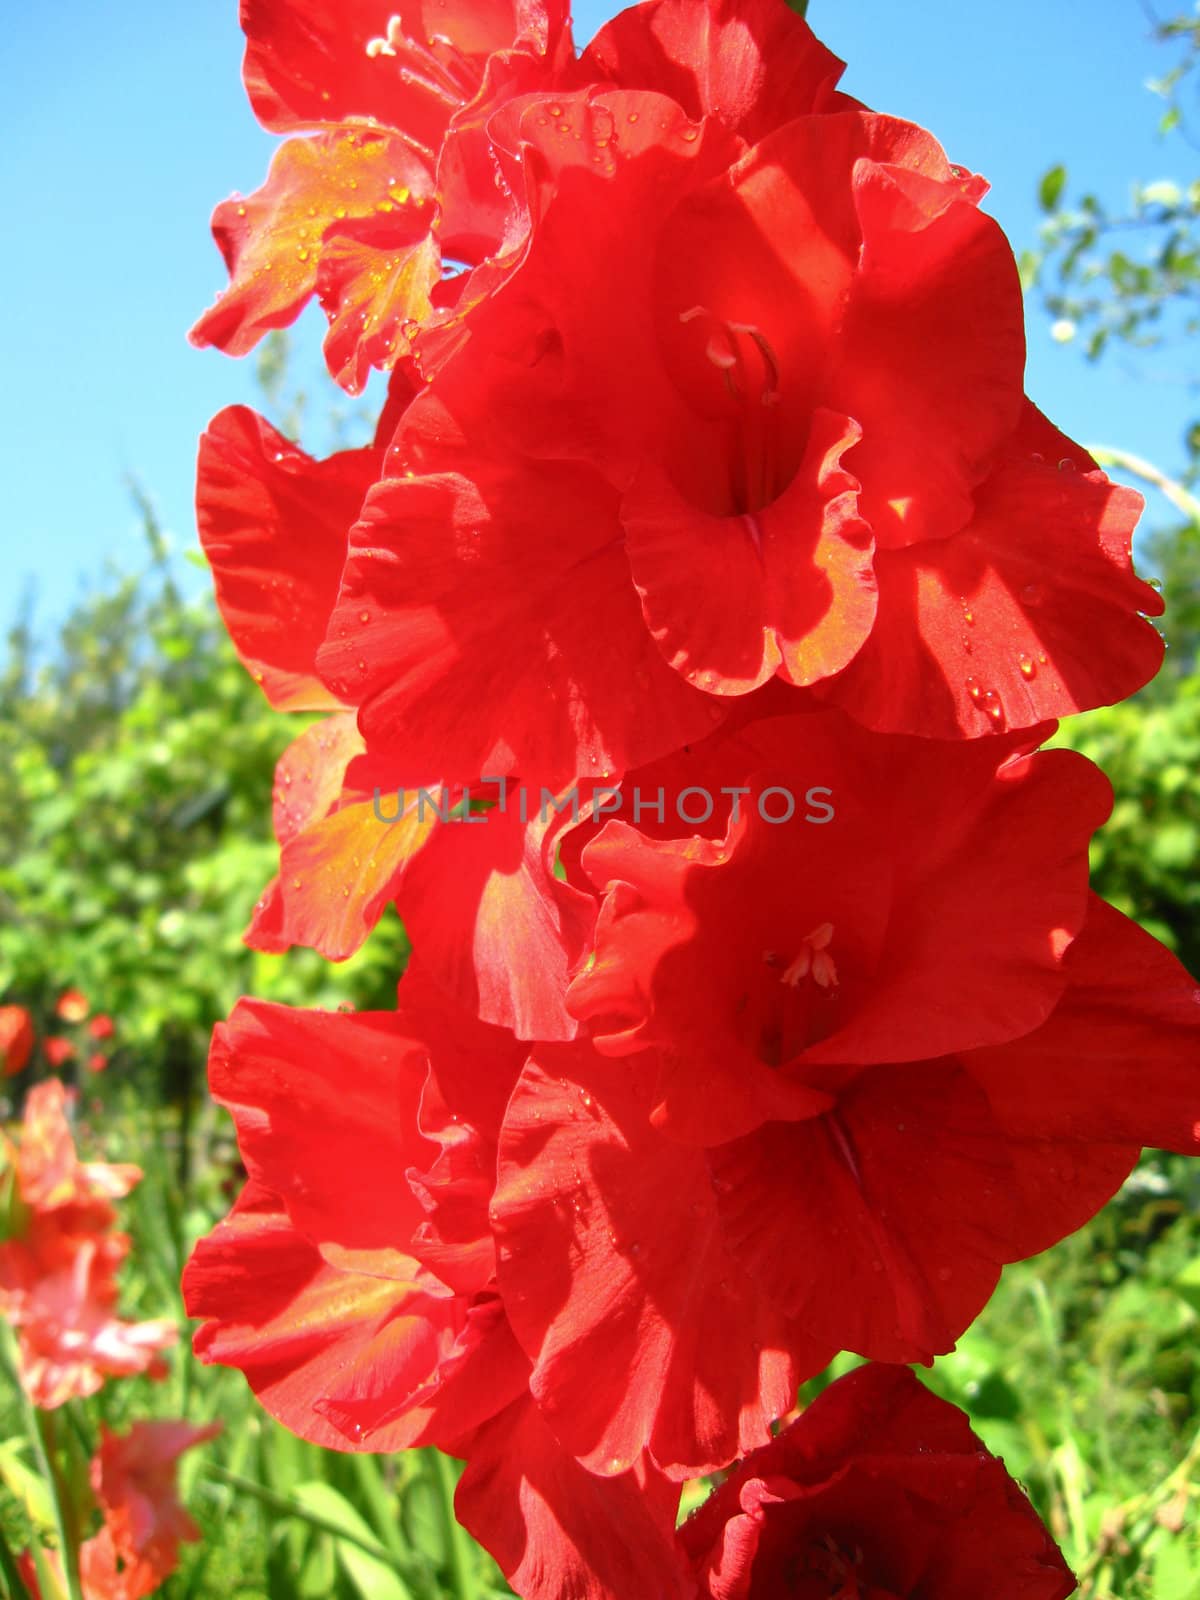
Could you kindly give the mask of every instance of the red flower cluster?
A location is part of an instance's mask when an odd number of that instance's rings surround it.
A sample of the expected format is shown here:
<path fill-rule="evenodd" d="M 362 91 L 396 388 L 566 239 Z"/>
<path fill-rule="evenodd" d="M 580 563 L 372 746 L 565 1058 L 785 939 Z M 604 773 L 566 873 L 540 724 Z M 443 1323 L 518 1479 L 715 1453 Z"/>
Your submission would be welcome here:
<path fill-rule="evenodd" d="M 1164 949 L 1088 891 L 1087 844 L 1111 804 L 1106 780 L 1079 756 L 1042 750 L 1057 717 L 1130 695 L 1158 669 L 1157 595 L 1132 574 L 1129 540 L 1139 504 L 1026 400 L 1020 289 L 1009 245 L 979 204 L 986 188 L 917 127 L 870 112 L 837 89 L 841 66 L 781 0 L 648 0 L 617 17 L 577 58 L 560 0 L 425 0 L 390 18 L 317 0 L 243 0 L 247 88 L 264 125 L 289 134 L 260 193 L 219 207 L 214 226 L 232 281 L 193 336 L 239 354 L 317 295 L 329 319 L 329 370 L 353 391 L 373 365 L 390 373 L 374 443 L 317 461 L 243 407 L 221 412 L 201 441 L 197 511 L 225 622 L 244 661 L 278 709 L 323 712 L 280 760 L 274 798 L 281 867 L 256 907 L 247 938 L 265 951 L 303 944 L 342 960 L 394 901 L 415 947 L 395 1013 L 333 1016 L 244 1001 L 214 1038 L 210 1082 L 235 1119 L 249 1181 L 229 1217 L 197 1249 L 184 1280 L 201 1356 L 240 1367 L 268 1409 L 305 1438 L 351 1450 L 435 1444 L 466 1459 L 458 1511 L 525 1596 L 747 1595 L 1065 1595 L 1072 1582 L 1014 1489 L 946 1410 L 896 1372 L 862 1376 L 771 1443 L 802 1382 L 844 1349 L 883 1363 L 927 1362 L 954 1345 L 1009 1263 L 1043 1250 L 1097 1212 L 1148 1144 L 1195 1153 L 1200 990 Z M 676 1542 L 679 1485 L 754 1453 Z"/>
<path fill-rule="evenodd" d="M 111 1201 L 125 1196 L 142 1177 L 136 1166 L 79 1162 L 66 1115 L 68 1096 L 60 1081 L 50 1080 L 35 1087 L 27 1098 L 21 1141 L 16 1147 L 0 1135 L 0 1313 L 9 1319 L 19 1335 L 22 1381 L 35 1405 L 46 1410 L 97 1391 L 108 1377 L 144 1373 L 165 1375 L 161 1352 L 175 1342 L 178 1329 L 167 1319 L 130 1324 L 117 1316 L 117 1273 L 129 1250 L 128 1236 L 112 1231 L 116 1215 Z"/>
<path fill-rule="evenodd" d="M 90 1073 L 102 1073 L 108 1068 L 111 1058 L 104 1048 L 95 1048 L 114 1038 L 116 1028 L 112 1017 L 102 1012 L 92 1014 L 90 1001 L 83 991 L 70 987 L 59 996 L 54 1009 L 57 1019 L 76 1029 L 86 1022 L 85 1031 L 74 1038 L 62 1035 L 48 1036 L 42 1043 L 43 1054 L 56 1071 L 79 1059 L 79 1047 L 86 1051 L 83 1061 Z"/>

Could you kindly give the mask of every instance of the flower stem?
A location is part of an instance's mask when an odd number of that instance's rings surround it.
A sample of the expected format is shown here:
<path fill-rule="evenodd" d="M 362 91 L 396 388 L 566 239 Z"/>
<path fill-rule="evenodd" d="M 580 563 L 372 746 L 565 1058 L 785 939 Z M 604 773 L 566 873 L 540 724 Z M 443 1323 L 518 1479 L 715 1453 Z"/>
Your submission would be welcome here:
<path fill-rule="evenodd" d="M 12 1329 L 6 1321 L 0 1318 L 0 1356 L 11 1373 L 21 1404 L 26 1433 L 32 1445 L 37 1464 L 50 1496 L 68 1600 L 83 1600 L 79 1566 L 78 1520 L 65 1483 L 54 1462 L 53 1421 L 50 1413 L 39 1410 L 33 1403 L 20 1377 L 19 1358 Z"/>

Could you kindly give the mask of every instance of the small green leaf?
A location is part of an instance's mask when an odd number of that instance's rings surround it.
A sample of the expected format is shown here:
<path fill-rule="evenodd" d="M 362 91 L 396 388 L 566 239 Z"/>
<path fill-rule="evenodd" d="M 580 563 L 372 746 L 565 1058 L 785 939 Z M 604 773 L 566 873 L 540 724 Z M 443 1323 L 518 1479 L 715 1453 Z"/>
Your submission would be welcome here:
<path fill-rule="evenodd" d="M 0 1480 L 20 1504 L 35 1526 L 50 1531 L 55 1529 L 55 1518 L 48 1488 L 43 1478 L 20 1458 L 25 1445 L 24 1438 L 13 1438 L 0 1445 Z"/>
<path fill-rule="evenodd" d="M 1050 213 L 1055 210 L 1065 188 L 1067 180 L 1067 168 L 1060 163 L 1047 171 L 1042 178 L 1039 187 L 1039 203 L 1045 212 Z"/>

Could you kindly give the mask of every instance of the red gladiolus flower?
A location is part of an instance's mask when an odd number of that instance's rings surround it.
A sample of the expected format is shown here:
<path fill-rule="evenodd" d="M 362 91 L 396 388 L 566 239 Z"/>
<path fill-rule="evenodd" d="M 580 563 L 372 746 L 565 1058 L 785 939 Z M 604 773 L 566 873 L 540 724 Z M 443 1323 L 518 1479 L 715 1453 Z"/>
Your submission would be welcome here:
<path fill-rule="evenodd" d="M 961 1411 L 930 1394 L 905 1368 L 866 1367 L 834 1383 L 795 1423 L 740 1465 L 678 1532 L 680 1546 L 703 1600 L 775 1600 L 784 1593 L 812 1600 L 957 1600 L 986 1596 L 991 1600 L 1065 1600 L 1077 1586 L 1060 1553 L 1003 1464 L 984 1449 Z"/>
<path fill-rule="evenodd" d="M 75 1057 L 75 1046 L 69 1039 L 58 1037 L 49 1037 L 43 1040 L 42 1048 L 47 1060 L 51 1066 L 58 1068 L 64 1065 Z"/>
<path fill-rule="evenodd" d="M 651 838 L 630 823 L 611 821 L 583 853 L 584 868 L 605 899 L 596 936 L 596 961 L 575 981 L 568 1002 L 608 1055 L 656 1046 L 660 1083 L 655 1118 L 672 1136 L 703 1144 L 724 1142 L 774 1118 L 804 1118 L 829 1107 L 824 1095 L 854 1075 L 847 1063 L 920 1060 L 1021 1036 L 1046 1018 L 1066 985 L 1061 956 L 1087 915 L 1087 845 L 1111 807 L 1111 790 L 1100 771 L 1071 752 L 1028 754 L 1037 737 L 989 741 L 974 747 L 868 734 L 841 716 L 764 719 L 634 775 L 635 792 L 701 795 L 713 814 L 709 839 L 676 822 L 673 837 Z"/>
<path fill-rule="evenodd" d="M 136 1421 L 125 1435 L 116 1435 L 102 1427 L 100 1448 L 91 1462 L 90 1482 L 104 1516 L 103 1528 L 80 1545 L 79 1562 L 83 1600 L 140 1600 L 154 1593 L 178 1565 L 178 1545 L 199 1540 L 202 1533 L 179 1501 L 176 1489 L 177 1460 L 188 1449 L 220 1434 L 220 1422 L 196 1428 L 181 1420 Z M 34 1600 L 42 1600 L 32 1553 L 25 1552 L 19 1562 L 21 1575 Z M 42 1550 L 42 1559 L 59 1581 L 59 1589 L 64 1593 L 59 1552 Z"/>
<path fill-rule="evenodd" d="M 235 1116 L 249 1180 L 230 1217 L 198 1246 L 183 1279 L 190 1314 L 206 1319 L 195 1339 L 200 1359 L 239 1366 L 267 1409 L 301 1436 L 334 1448 L 389 1450 L 431 1442 L 469 1461 L 457 1496 L 460 1518 L 495 1554 L 521 1593 L 552 1600 L 568 1591 L 593 1598 L 633 1592 L 640 1583 L 669 1599 L 686 1593 L 669 1541 L 678 1492 L 644 1459 L 611 1479 L 594 1477 L 565 1453 L 528 1394 L 529 1363 L 514 1340 L 496 1286 L 496 1257 L 488 1219 L 500 1118 L 523 1053 L 510 1037 L 417 997 L 399 1015 L 306 1013 L 244 1001 L 215 1037 L 210 1069 L 213 1093 Z"/>
<path fill-rule="evenodd" d="M 902 1369 L 949 1350 L 986 1302 L 1001 1271 L 1081 1227 L 1119 1187 L 1145 1144 L 1200 1154 L 1196 1075 L 1200 989 L 1161 947 L 1088 890 L 1088 843 L 1112 804 L 1107 780 L 1077 754 L 1040 750 L 1059 716 L 1133 693 L 1159 666 L 1158 596 L 1133 575 L 1129 543 L 1140 504 L 1027 400 L 1021 287 L 1009 244 L 980 206 L 987 188 L 917 126 L 871 112 L 838 90 L 841 67 L 781 0 L 648 0 L 611 21 L 577 60 L 564 0 L 412 0 L 390 18 L 359 0 L 242 0 L 246 88 L 263 125 L 286 135 L 262 190 L 219 207 L 213 224 L 231 284 L 192 335 L 237 355 L 320 300 L 330 372 L 354 393 L 374 366 L 392 374 L 372 445 L 315 460 L 245 407 L 222 411 L 201 440 L 196 512 L 222 615 L 239 656 L 276 709 L 323 713 L 279 758 L 272 804 L 280 862 L 245 935 L 253 948 L 350 957 L 393 903 L 414 949 L 395 1012 L 340 1015 L 242 1001 L 214 1035 L 209 1082 L 235 1121 L 246 1186 L 184 1273 L 199 1358 L 239 1368 L 267 1411 L 304 1438 L 337 1450 L 441 1448 L 465 1460 L 456 1509 L 527 1600 L 917 1600 L 1063 1600 L 1074 1584 L 1044 1528 L 963 1419 Z M 21 1334 L 26 1377 L 48 1405 L 152 1358 L 156 1326 L 117 1322 L 112 1201 L 138 1174 L 78 1163 L 57 1089 L 27 1123 L 0 1283 Z M 84 1578 L 128 1600 L 169 1567 L 191 1526 L 165 1482 L 187 1429 L 104 1443 L 94 1479 L 107 1515 Z M 890 1365 L 846 1378 L 779 1435 L 802 1383 L 843 1350 Z M 679 1484 L 739 1461 L 706 1506 L 677 1533 Z M 88 1001 L 69 991 L 59 1015 L 81 1021 Z"/>
<path fill-rule="evenodd" d="M 644 664 L 647 631 L 659 656 L 685 681 L 719 699 L 749 694 L 777 675 L 793 687 L 820 687 L 870 727 L 960 739 L 1025 726 L 1133 692 L 1160 664 L 1161 642 L 1139 612 L 1158 613 L 1161 599 L 1132 576 L 1128 546 L 1140 499 L 1114 486 L 1024 401 L 1022 305 L 1012 252 L 995 222 L 977 209 L 984 183 L 951 166 L 934 140 L 909 124 L 855 110 L 797 117 L 748 150 L 714 118 L 695 126 L 672 99 L 646 91 L 594 90 L 505 109 L 492 133 L 526 158 L 536 223 L 511 292 L 480 301 L 468 317 L 474 337 L 462 370 L 447 369 L 401 421 L 384 480 L 369 500 L 345 570 L 381 620 L 364 651 L 351 642 L 348 602 L 321 657 L 326 678 L 341 691 L 357 677 L 367 739 L 438 739 L 466 766 L 501 740 L 514 749 L 569 732 L 552 688 L 581 629 L 572 589 L 600 595 L 585 633 L 593 652 L 626 668 L 581 676 L 573 716 L 595 718 L 610 769 L 629 764 L 622 745 L 657 692 Z M 507 671 L 471 702 L 463 666 L 500 638 L 519 639 L 528 682 L 552 684 L 549 702 L 511 693 Z M 535 533 L 517 509 L 536 505 Z M 610 564 L 627 560 L 631 587 Z"/>
<path fill-rule="evenodd" d="M 220 1422 L 196 1428 L 181 1420 L 136 1421 L 124 1436 L 102 1429 L 101 1446 L 91 1464 L 91 1483 L 104 1515 L 104 1528 L 81 1546 L 81 1573 L 86 1592 L 119 1600 L 138 1600 L 153 1593 L 178 1565 L 178 1544 L 198 1541 L 201 1532 L 178 1499 L 176 1488 L 177 1461 L 185 1451 L 220 1434 Z"/>
<path fill-rule="evenodd" d="M 91 1038 L 98 1040 L 111 1038 L 115 1032 L 115 1026 L 111 1017 L 104 1013 L 99 1013 L 88 1022 L 87 1031 Z"/>
<path fill-rule="evenodd" d="M 512 190 L 498 177 L 484 123 L 499 105 L 575 70 L 563 0 L 455 0 L 451 7 L 420 4 L 391 17 L 357 0 L 348 12 L 311 0 L 250 0 L 241 10 L 247 41 L 245 80 L 253 107 L 266 128 L 305 136 L 288 139 L 277 152 L 266 184 L 252 197 L 234 197 L 216 208 L 212 228 L 230 273 L 230 287 L 193 328 L 192 341 L 244 355 L 268 329 L 289 325 L 315 294 L 331 323 L 325 349 L 330 373 L 351 392 L 359 393 L 371 366 L 389 367 L 410 352 L 412 329 L 467 286 L 441 287 L 442 258 L 474 265 L 511 244 Z"/>
<path fill-rule="evenodd" d="M 141 1170 L 134 1165 L 80 1162 L 66 1115 L 72 1096 L 59 1081 L 52 1080 L 35 1086 L 27 1096 L 21 1140 L 15 1150 L 7 1146 L 8 1155 L 15 1161 L 20 1197 L 37 1218 L 52 1219 L 66 1234 L 99 1233 L 110 1227 L 116 1216 L 110 1201 L 126 1196 L 141 1178 Z"/>
<path fill-rule="evenodd" d="M 17 1005 L 0 1006 L 0 1069 L 5 1077 L 14 1076 L 23 1070 L 29 1059 L 35 1040 L 32 1018 L 24 1007 Z"/>
<path fill-rule="evenodd" d="M 130 1324 L 117 1316 L 117 1272 L 129 1250 L 129 1238 L 110 1231 L 116 1216 L 111 1201 L 126 1194 L 142 1176 L 135 1166 L 79 1162 L 65 1114 L 67 1096 L 62 1084 L 54 1080 L 35 1087 L 27 1101 L 22 1139 L 16 1150 L 6 1143 L 3 1154 L 15 1170 L 15 1201 L 10 1210 L 11 1233 L 0 1245 L 0 1308 L 19 1333 L 22 1380 L 35 1404 L 47 1410 L 99 1389 L 106 1377 L 139 1373 L 163 1376 L 162 1350 L 175 1342 L 178 1330 L 166 1319 Z"/>
<path fill-rule="evenodd" d="M 86 996 L 79 989 L 67 989 L 59 998 L 55 1007 L 56 1015 L 61 1019 L 70 1023 L 77 1023 L 83 1021 L 89 1015 L 90 1005 Z"/>

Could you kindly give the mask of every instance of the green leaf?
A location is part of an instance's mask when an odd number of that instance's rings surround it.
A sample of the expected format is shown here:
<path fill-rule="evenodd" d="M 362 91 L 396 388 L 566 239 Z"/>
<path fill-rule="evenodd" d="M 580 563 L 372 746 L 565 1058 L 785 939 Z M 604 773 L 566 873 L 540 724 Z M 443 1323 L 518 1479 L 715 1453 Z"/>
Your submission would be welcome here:
<path fill-rule="evenodd" d="M 56 1526 L 54 1513 L 48 1488 L 42 1477 L 21 1459 L 26 1441 L 18 1437 L 0 1443 L 0 1479 L 20 1504 L 35 1526 L 51 1532 Z"/>
<path fill-rule="evenodd" d="M 299 1507 L 324 1523 L 342 1528 L 354 1541 L 334 1539 L 337 1556 L 348 1576 L 365 1600 L 412 1600 L 411 1593 L 388 1561 L 368 1554 L 364 1546 L 378 1543 L 370 1527 L 354 1507 L 332 1486 L 317 1480 L 296 1486 L 293 1496 Z"/>
<path fill-rule="evenodd" d="M 1047 171 L 1041 179 L 1038 196 L 1040 205 L 1045 212 L 1052 213 L 1056 208 L 1065 188 L 1068 174 L 1065 165 L 1059 164 Z"/>
<path fill-rule="evenodd" d="M 1200 1567 L 1195 1551 L 1190 1552 L 1182 1540 L 1175 1539 L 1161 1546 L 1155 1561 L 1153 1590 L 1156 1600 L 1200 1600 Z"/>

